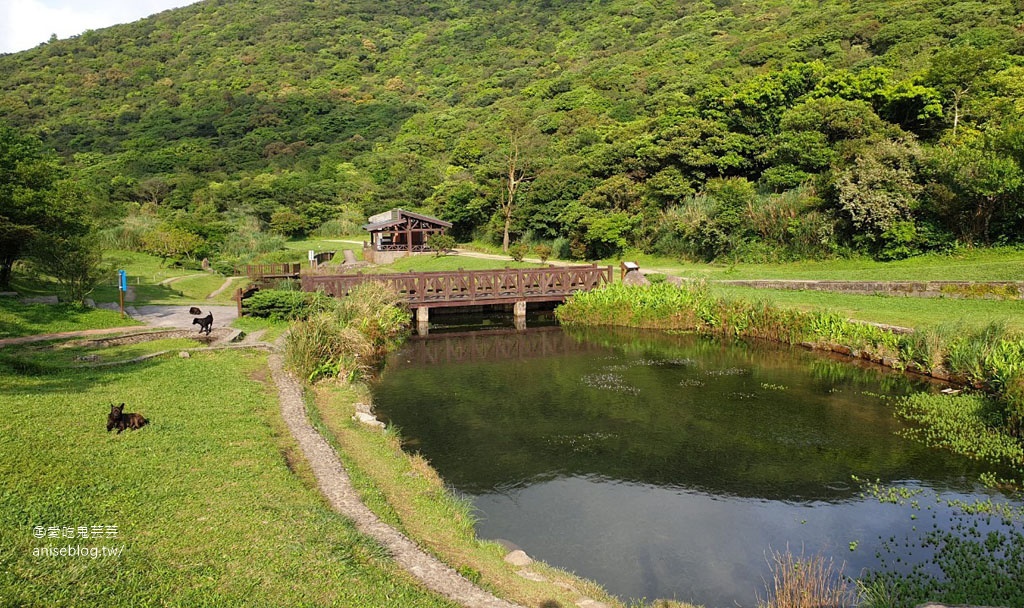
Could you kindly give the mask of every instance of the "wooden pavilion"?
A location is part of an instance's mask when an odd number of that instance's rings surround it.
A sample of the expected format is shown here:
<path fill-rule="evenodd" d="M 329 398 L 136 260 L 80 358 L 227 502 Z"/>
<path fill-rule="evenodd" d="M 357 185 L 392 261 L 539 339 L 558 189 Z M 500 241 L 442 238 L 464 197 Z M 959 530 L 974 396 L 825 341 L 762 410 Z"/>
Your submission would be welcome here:
<path fill-rule="evenodd" d="M 369 253 L 368 261 L 375 257 L 384 257 L 375 254 L 386 254 L 391 253 L 399 256 L 432 251 L 426 240 L 432 235 L 444 233 L 453 224 L 436 218 L 399 209 L 393 209 L 370 217 L 363 228 L 370 233 L 370 241 L 364 248 L 364 254 Z"/>

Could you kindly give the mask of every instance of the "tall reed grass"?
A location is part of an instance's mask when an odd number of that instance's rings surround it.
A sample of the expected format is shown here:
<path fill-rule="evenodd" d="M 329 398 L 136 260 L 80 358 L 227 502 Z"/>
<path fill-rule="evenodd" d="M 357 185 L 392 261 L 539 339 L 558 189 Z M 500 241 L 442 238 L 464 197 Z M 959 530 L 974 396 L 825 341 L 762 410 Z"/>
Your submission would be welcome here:
<path fill-rule="evenodd" d="M 856 606 L 855 595 L 846 584 L 842 572 L 842 566 L 836 567 L 833 560 L 820 555 L 806 557 L 802 554 L 797 556 L 787 549 L 785 552 L 773 551 L 769 560 L 772 573 L 772 580 L 766 582 L 767 598 L 758 602 L 759 608 L 843 608 Z"/>
<path fill-rule="evenodd" d="M 327 377 L 337 377 L 350 381 L 363 377 L 379 365 L 383 355 L 404 338 L 411 318 L 409 312 L 401 305 L 398 295 L 383 283 L 368 282 L 354 288 L 347 297 L 338 299 L 315 298 L 318 308 L 292 324 L 286 342 L 286 360 L 289 366 L 312 382 Z"/>

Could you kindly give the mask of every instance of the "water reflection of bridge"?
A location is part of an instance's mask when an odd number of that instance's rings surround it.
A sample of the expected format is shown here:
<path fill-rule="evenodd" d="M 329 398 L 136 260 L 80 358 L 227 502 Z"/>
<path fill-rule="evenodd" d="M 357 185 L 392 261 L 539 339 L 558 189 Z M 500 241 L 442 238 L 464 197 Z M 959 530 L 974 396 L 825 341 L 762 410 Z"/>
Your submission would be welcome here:
<path fill-rule="evenodd" d="M 604 352 L 604 347 L 579 341 L 566 334 L 558 327 L 540 327 L 527 329 L 507 329 L 438 334 L 411 338 L 397 355 L 417 364 L 426 365 L 480 361 L 497 361 L 518 360 L 574 353 Z"/>

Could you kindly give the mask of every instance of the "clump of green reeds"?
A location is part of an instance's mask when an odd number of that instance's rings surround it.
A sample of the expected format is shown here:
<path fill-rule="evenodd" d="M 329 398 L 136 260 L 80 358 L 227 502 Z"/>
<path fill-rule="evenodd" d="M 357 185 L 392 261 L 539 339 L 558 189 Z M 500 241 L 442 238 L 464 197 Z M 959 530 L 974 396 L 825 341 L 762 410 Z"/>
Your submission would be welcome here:
<path fill-rule="evenodd" d="M 833 560 L 820 555 L 805 557 L 802 553 L 796 556 L 788 549 L 784 552 L 772 551 L 769 561 L 772 573 L 772 580 L 766 582 L 767 598 L 758 602 L 759 608 L 844 608 L 855 605 L 855 595 L 849 588 L 842 574 L 842 566 L 836 567 Z"/>
<path fill-rule="evenodd" d="M 367 282 L 355 288 L 347 297 L 331 301 L 332 306 L 314 313 L 292 325 L 286 341 L 286 360 L 291 367 L 312 382 L 325 377 L 339 377 L 351 381 L 364 376 L 378 365 L 383 355 L 404 337 L 410 320 L 409 312 L 399 305 L 399 296 L 381 282 Z"/>

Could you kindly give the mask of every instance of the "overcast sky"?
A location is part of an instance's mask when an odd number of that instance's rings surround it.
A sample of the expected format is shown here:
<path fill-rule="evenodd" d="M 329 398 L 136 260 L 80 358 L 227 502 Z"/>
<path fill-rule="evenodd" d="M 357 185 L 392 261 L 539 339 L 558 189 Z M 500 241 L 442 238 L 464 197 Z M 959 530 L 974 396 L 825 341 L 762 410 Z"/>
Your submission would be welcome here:
<path fill-rule="evenodd" d="M 167 9 L 189 5 L 198 0 L 0 0 L 0 54 L 25 50 L 46 42 L 53 33 L 63 39 L 91 29 L 98 29 L 121 23 L 132 22 Z"/>

